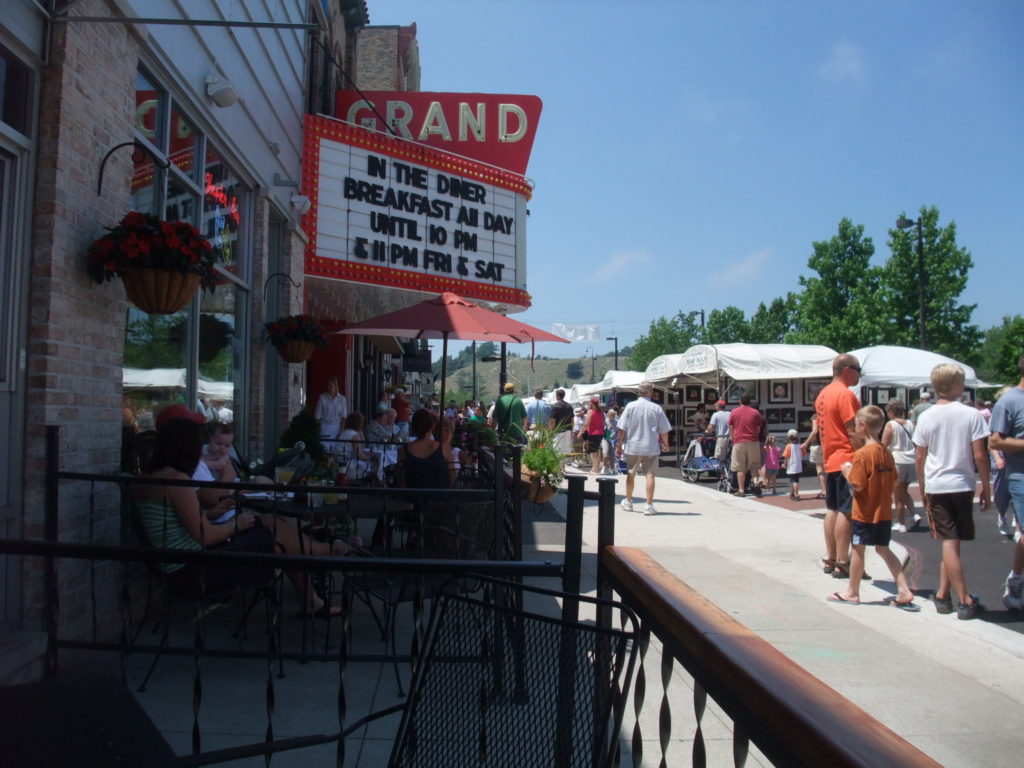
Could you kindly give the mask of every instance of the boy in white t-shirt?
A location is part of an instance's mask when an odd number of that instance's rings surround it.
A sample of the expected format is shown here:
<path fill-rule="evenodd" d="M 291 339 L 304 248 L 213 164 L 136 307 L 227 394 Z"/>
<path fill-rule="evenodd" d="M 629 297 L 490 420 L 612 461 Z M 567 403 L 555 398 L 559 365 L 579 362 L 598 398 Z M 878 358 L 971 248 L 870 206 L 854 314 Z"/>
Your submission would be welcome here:
<path fill-rule="evenodd" d="M 803 448 L 799 441 L 799 434 L 796 429 L 790 429 L 787 434 L 788 442 L 782 454 L 782 460 L 787 477 L 790 483 L 790 498 L 794 500 L 800 500 L 799 491 L 799 482 L 803 469 Z"/>
<path fill-rule="evenodd" d="M 939 585 L 932 599 L 938 613 L 953 613 L 950 587 L 958 596 L 957 617 L 963 620 L 976 618 L 984 609 L 979 600 L 968 591 L 960 557 L 960 542 L 974 540 L 973 499 L 978 473 L 982 484 L 979 500 L 982 511 L 988 510 L 990 497 L 989 470 L 985 442 L 989 429 L 979 411 L 958 401 L 964 390 L 964 369 L 952 364 L 941 364 L 932 369 L 931 381 L 938 398 L 934 406 L 920 414 L 913 436 L 919 485 L 928 515 L 933 538 L 942 539 L 942 561 Z"/>

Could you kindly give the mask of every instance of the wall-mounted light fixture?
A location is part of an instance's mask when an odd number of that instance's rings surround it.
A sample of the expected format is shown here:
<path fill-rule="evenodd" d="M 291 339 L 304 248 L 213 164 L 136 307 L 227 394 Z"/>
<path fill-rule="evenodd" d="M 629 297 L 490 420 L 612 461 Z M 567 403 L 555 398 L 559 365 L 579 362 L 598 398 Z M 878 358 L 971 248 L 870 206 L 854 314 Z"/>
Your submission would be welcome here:
<path fill-rule="evenodd" d="M 291 197 L 291 203 L 299 215 L 304 215 L 309 212 L 311 205 L 311 201 L 309 197 L 304 195 L 295 195 Z"/>
<path fill-rule="evenodd" d="M 207 76 L 205 81 L 206 85 L 206 93 L 214 102 L 218 107 L 225 108 L 233 105 L 239 101 L 239 94 L 233 85 L 227 78 L 220 75 L 215 67 Z"/>

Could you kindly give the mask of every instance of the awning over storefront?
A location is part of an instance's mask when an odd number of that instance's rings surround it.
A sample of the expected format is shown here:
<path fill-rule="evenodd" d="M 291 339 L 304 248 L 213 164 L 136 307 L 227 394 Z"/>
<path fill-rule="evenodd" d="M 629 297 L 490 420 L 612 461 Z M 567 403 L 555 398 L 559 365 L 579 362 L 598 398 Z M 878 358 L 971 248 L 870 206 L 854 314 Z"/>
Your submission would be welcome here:
<path fill-rule="evenodd" d="M 755 344 L 733 343 L 718 345 L 695 345 L 683 353 L 659 356 L 650 363 L 645 372 L 646 380 L 664 383 L 676 378 L 678 387 L 693 379 L 716 387 L 719 373 L 737 381 L 819 378 L 832 378 L 832 361 L 838 353 L 826 346 L 816 345 Z"/>
<path fill-rule="evenodd" d="M 378 350 L 385 354 L 396 355 L 403 355 L 403 350 L 401 342 L 398 338 L 392 336 L 370 336 L 366 337 Z"/>

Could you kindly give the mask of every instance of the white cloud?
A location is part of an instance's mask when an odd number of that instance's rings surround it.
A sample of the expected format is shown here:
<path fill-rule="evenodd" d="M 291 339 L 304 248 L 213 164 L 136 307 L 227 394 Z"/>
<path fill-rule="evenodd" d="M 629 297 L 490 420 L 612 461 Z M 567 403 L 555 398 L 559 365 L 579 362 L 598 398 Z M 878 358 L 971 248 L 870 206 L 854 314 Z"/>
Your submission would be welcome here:
<path fill-rule="evenodd" d="M 862 82 L 867 70 L 866 58 L 862 49 L 854 44 L 845 42 L 839 42 L 832 46 L 827 59 L 819 66 L 817 74 L 819 78 L 830 81 Z"/>
<path fill-rule="evenodd" d="M 589 277 L 589 282 L 608 282 L 625 278 L 637 267 L 648 263 L 652 259 L 647 251 L 616 251 L 605 262 L 592 271 Z"/>
<path fill-rule="evenodd" d="M 739 290 L 744 286 L 754 286 L 756 281 L 763 278 L 762 269 L 770 264 L 773 257 L 772 249 L 762 249 L 741 257 L 736 260 L 721 266 L 711 275 L 710 282 L 713 287 L 726 287 Z"/>

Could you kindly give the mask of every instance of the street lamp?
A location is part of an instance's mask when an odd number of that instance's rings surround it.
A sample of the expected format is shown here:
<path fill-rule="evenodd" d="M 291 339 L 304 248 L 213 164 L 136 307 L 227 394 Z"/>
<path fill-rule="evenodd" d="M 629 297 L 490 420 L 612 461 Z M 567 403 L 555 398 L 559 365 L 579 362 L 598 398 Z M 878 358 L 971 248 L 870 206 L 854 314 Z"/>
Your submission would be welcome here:
<path fill-rule="evenodd" d="M 507 365 L 506 342 L 501 342 L 501 352 L 500 356 L 491 355 L 482 357 L 480 361 L 487 362 L 491 362 L 500 361 L 499 378 L 499 397 L 503 393 L 505 384 L 508 378 Z"/>
<path fill-rule="evenodd" d="M 919 304 L 919 345 L 921 349 L 925 349 L 925 285 L 923 239 L 923 216 L 914 221 L 900 215 L 896 222 L 896 228 L 903 230 L 917 225 L 918 274 Z"/>
<path fill-rule="evenodd" d="M 614 343 L 614 366 L 615 370 L 619 370 L 618 359 L 618 337 L 606 337 L 606 340 L 612 340 Z"/>
<path fill-rule="evenodd" d="M 705 311 L 702 309 L 699 310 L 689 311 L 687 315 L 691 318 L 695 317 L 699 315 L 701 322 L 701 342 L 703 342 L 705 334 L 704 332 L 705 326 Z"/>

